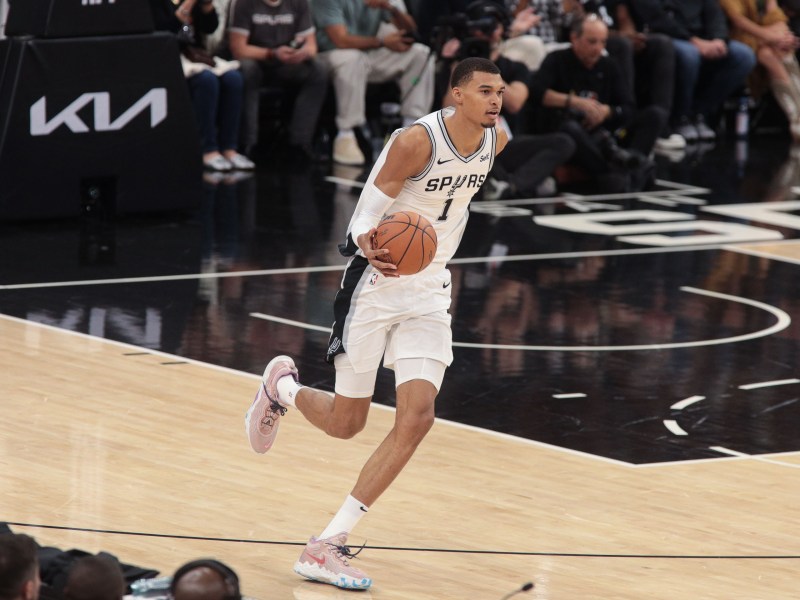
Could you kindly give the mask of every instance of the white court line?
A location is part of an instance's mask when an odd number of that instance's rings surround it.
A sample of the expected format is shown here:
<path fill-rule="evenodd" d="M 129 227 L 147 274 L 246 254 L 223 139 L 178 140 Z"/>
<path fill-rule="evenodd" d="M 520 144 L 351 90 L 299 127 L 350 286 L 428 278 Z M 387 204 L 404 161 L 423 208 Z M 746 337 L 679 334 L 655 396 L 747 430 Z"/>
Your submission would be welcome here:
<path fill-rule="evenodd" d="M 695 395 L 697 396 L 692 396 L 678 402 L 677 402 L 671 406 L 671 409 L 678 410 L 682 410 L 687 407 L 697 402 L 704 400 L 706 396 Z"/>
<path fill-rule="evenodd" d="M 7 290 L 48 288 L 136 283 L 161 282 L 200 279 L 210 279 L 312 273 L 321 272 L 341 271 L 345 269 L 345 264 L 337 265 L 222 272 L 156 276 L 133 277 L 110 279 L 76 280 L 35 283 L 0 284 L 0 291 Z M 601 251 L 587 251 L 539 254 L 461 258 L 451 260 L 448 264 L 471 264 L 526 261 L 572 259 L 586 257 L 639 255 L 646 254 L 659 254 L 673 252 L 718 250 L 725 247 L 720 244 L 709 244 L 680 247 L 657 248 L 637 248 Z"/>
<path fill-rule="evenodd" d="M 800 468 L 800 464 L 787 463 L 766 458 L 760 456 L 750 455 L 720 446 L 713 446 L 709 449 L 737 458 L 744 458 L 756 461 L 784 467 L 795 468 Z"/>
<path fill-rule="evenodd" d="M 793 379 L 776 380 L 764 382 L 740 385 L 738 389 L 749 390 L 761 388 L 800 383 L 800 379 L 792 378 Z"/>
<path fill-rule="evenodd" d="M 668 420 L 663 420 L 663 423 L 668 430 L 675 435 L 682 436 L 686 436 L 689 434 L 684 430 L 682 429 L 675 420 L 670 419 Z"/>
<path fill-rule="evenodd" d="M 747 334 L 717 339 L 655 344 L 604 346 L 559 346 L 488 344 L 460 342 L 453 341 L 453 347 L 484 349 L 534 351 L 595 352 L 657 350 L 695 347 L 726 344 L 750 340 L 767 336 L 787 328 L 791 323 L 791 319 L 784 311 L 757 301 L 730 295 L 694 288 L 687 286 L 681 286 L 682 291 L 738 302 L 760 308 L 774 315 L 777 320 L 776 324 L 765 329 Z M 329 333 L 329 328 L 266 314 L 253 312 L 249 315 L 261 319 L 285 324 L 308 330 L 319 331 Z"/>
<path fill-rule="evenodd" d="M 552 397 L 556 399 L 562 399 L 581 398 L 585 398 L 587 394 L 583 393 L 562 393 L 560 394 L 553 394 Z"/>

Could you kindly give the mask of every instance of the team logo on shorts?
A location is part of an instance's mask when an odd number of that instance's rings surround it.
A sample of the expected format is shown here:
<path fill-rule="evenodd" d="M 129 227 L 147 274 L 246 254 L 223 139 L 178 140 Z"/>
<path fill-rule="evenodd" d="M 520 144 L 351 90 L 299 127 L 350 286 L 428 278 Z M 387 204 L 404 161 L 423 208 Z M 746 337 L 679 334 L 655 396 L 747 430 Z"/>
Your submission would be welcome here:
<path fill-rule="evenodd" d="M 371 275 L 369 280 L 369 284 L 374 286 L 377 282 L 379 275 L 380 274 L 376 272 Z"/>

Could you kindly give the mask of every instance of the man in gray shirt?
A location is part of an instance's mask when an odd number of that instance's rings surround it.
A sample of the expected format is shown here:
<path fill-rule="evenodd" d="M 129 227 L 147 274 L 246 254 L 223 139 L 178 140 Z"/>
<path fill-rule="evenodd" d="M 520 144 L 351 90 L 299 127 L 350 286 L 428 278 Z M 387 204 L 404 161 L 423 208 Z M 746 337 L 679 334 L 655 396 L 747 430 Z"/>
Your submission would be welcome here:
<path fill-rule="evenodd" d="M 328 80 L 326 68 L 317 60 L 317 43 L 308 0 L 233 0 L 230 6 L 228 25 L 229 48 L 233 56 L 240 61 L 245 85 L 241 143 L 245 149 L 254 146 L 258 140 L 260 91 L 263 82 L 297 88 L 297 94 L 289 126 L 290 143 L 300 156 L 308 158 L 313 156 L 313 138 L 327 90 Z"/>

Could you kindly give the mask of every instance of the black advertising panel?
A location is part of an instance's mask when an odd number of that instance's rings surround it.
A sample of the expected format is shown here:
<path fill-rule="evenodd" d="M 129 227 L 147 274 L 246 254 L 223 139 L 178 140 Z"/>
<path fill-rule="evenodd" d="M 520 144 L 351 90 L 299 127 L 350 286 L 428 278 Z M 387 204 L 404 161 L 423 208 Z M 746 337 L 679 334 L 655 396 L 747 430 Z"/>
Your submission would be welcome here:
<path fill-rule="evenodd" d="M 6 39 L 0 86 L 0 218 L 11 219 L 79 215 L 86 191 L 94 182 L 114 196 L 115 212 L 144 212 L 197 206 L 202 168 L 197 128 L 174 36 L 155 34 L 101 38 L 39 39 Z"/>
<path fill-rule="evenodd" d="M 149 3 L 145 0 L 10 0 L 5 32 L 7 36 L 70 37 L 153 32 L 153 23 Z"/>

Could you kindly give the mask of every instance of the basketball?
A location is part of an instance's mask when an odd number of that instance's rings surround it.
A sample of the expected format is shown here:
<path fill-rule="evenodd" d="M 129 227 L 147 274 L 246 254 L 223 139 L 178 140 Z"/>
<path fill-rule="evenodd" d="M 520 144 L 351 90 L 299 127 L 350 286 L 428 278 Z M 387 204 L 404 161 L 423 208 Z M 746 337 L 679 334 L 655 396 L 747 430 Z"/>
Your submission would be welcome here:
<path fill-rule="evenodd" d="M 389 256 L 380 258 L 383 262 L 391 262 L 397 266 L 396 274 L 401 275 L 409 275 L 418 273 L 427 267 L 433 259 L 437 248 L 437 236 L 433 225 L 424 217 L 408 210 L 387 215 L 377 225 L 377 232 L 373 240 L 373 249 L 389 249 Z"/>

